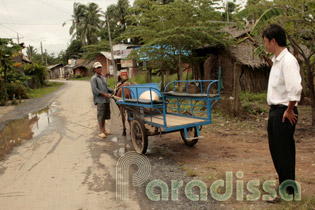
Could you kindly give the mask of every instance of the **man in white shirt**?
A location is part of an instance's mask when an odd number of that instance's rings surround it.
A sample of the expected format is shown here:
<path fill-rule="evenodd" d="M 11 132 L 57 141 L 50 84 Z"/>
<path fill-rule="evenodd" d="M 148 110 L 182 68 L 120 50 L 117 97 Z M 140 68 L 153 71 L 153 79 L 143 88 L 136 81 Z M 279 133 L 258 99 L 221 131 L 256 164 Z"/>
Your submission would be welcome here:
<path fill-rule="evenodd" d="M 270 107 L 270 110 L 268 124 L 268 133 L 269 147 L 273 162 L 279 178 L 280 189 L 282 188 L 281 184 L 288 180 L 295 180 L 295 148 L 294 133 L 298 115 L 297 106 L 297 102 L 300 100 L 302 88 L 301 83 L 300 68 L 298 62 L 294 56 L 290 53 L 286 47 L 286 34 L 284 29 L 280 26 L 272 23 L 268 28 L 264 30 L 262 36 L 265 42 L 265 46 L 267 51 L 275 55 L 272 59 L 273 63 L 269 77 L 267 96 L 267 101 Z M 296 191 L 296 186 L 291 186 L 286 188 L 286 192 L 293 195 Z M 277 202 L 281 200 L 277 197 L 270 202 Z"/>

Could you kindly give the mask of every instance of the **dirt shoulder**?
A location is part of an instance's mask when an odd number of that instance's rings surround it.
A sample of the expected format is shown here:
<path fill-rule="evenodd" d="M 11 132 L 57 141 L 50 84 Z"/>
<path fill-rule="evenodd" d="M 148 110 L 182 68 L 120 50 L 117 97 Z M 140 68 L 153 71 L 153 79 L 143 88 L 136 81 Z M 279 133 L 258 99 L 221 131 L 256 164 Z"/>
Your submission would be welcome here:
<path fill-rule="evenodd" d="M 168 134 L 162 139 L 157 139 L 154 143 L 161 148 L 165 148 L 163 152 L 169 157 L 176 160 L 190 177 L 202 180 L 209 185 L 219 179 L 226 180 L 226 172 L 231 171 L 233 174 L 234 192 L 230 199 L 222 203 L 222 205 L 231 207 L 242 208 L 256 208 L 275 207 L 262 201 L 261 196 L 258 201 L 247 201 L 246 195 L 250 194 L 246 188 L 246 184 L 251 180 L 259 180 L 261 189 L 262 183 L 267 180 L 274 180 L 278 183 L 276 171 L 275 171 L 269 151 L 267 132 L 267 122 L 268 114 L 259 115 L 254 118 L 244 119 L 233 119 L 214 113 L 213 116 L 213 124 L 205 126 L 200 133 L 206 138 L 201 139 L 195 146 L 191 148 L 184 145 L 178 133 Z M 296 146 L 296 180 L 301 184 L 302 194 L 302 198 L 314 198 L 315 190 L 315 133 L 310 121 L 311 108 L 308 106 L 299 106 L 299 121 L 297 125 L 295 134 Z M 236 200 L 235 186 L 236 181 L 243 181 L 244 185 L 244 194 L 242 202 Z M 242 172 L 242 178 L 236 178 L 236 172 Z M 261 191 L 263 196 L 265 191 Z"/>
<path fill-rule="evenodd" d="M 58 90 L 48 94 L 40 98 L 29 99 L 23 100 L 23 102 L 22 103 L 15 106 L 0 106 L 0 130 L 2 130 L 6 123 L 10 121 L 11 120 L 20 119 L 22 118 L 29 113 L 35 112 L 45 108 L 53 102 L 59 95 L 59 94 L 63 94 L 66 90 L 67 88 L 67 84 L 61 86 Z"/>

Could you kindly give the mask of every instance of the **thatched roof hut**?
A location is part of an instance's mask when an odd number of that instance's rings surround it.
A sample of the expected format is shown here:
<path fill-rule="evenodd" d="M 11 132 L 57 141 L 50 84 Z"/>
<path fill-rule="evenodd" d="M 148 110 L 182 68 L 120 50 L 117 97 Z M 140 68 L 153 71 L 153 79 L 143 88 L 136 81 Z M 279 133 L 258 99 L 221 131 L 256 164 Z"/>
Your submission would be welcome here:
<path fill-rule="evenodd" d="M 235 88 L 235 83 L 239 86 L 240 90 L 246 91 L 257 92 L 265 91 L 267 87 L 270 68 L 266 62 L 261 58 L 254 54 L 255 47 L 253 42 L 249 39 L 243 37 L 246 37 L 246 31 L 239 31 L 235 28 L 229 28 L 232 35 L 235 39 L 242 40 L 236 46 L 231 46 L 227 49 L 219 48 L 213 48 L 209 51 L 211 52 L 209 56 L 204 63 L 203 67 L 204 79 L 218 79 L 218 72 L 221 68 L 221 78 L 224 88 L 222 89 L 223 93 L 227 94 L 231 94 Z"/>

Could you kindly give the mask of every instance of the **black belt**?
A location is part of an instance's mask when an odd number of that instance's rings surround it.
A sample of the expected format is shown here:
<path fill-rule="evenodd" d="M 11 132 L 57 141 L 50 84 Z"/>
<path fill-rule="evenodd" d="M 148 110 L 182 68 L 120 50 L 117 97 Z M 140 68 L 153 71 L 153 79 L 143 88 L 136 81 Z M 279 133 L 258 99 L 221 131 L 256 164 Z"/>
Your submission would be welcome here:
<path fill-rule="evenodd" d="M 270 109 L 274 110 L 275 109 L 281 109 L 279 108 L 283 109 L 283 108 L 287 109 L 288 107 L 284 105 L 280 105 L 282 104 L 278 105 L 270 105 Z"/>

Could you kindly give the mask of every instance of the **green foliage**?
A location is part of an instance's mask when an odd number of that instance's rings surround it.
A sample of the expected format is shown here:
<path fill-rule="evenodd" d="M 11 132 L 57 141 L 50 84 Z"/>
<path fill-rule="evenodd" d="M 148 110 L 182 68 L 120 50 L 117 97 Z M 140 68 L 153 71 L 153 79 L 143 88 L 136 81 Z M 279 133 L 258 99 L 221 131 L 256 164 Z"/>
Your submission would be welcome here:
<path fill-rule="evenodd" d="M 24 71 L 26 75 L 30 77 L 30 79 L 28 80 L 30 88 L 36 88 L 44 86 L 46 82 L 47 74 L 48 76 L 48 71 L 45 67 L 38 64 L 26 64 L 24 67 Z"/>
<path fill-rule="evenodd" d="M 37 51 L 33 46 L 29 45 L 26 49 L 26 53 L 29 59 L 32 61 L 33 57 L 37 52 Z"/>
<path fill-rule="evenodd" d="M 81 58 L 83 53 L 83 51 L 82 47 L 83 47 L 82 43 L 78 40 L 72 40 L 70 44 L 66 50 L 65 53 L 65 55 L 67 59 L 74 58 Z"/>
<path fill-rule="evenodd" d="M 77 79 L 79 79 L 83 77 L 81 74 L 79 74 L 74 77 Z"/>
<path fill-rule="evenodd" d="M 114 89 L 116 82 L 114 78 L 115 77 L 109 77 L 111 78 L 106 78 L 107 83 L 108 87 L 112 88 L 113 89 Z"/>
<path fill-rule="evenodd" d="M 43 97 L 43 96 L 48 94 L 56 90 L 64 84 L 65 83 L 57 82 L 47 82 L 46 86 L 44 87 L 39 88 L 37 89 L 33 89 L 29 90 L 28 94 L 29 98 L 38 98 Z"/>
<path fill-rule="evenodd" d="M 126 30 L 127 26 L 130 25 L 130 21 L 128 21 L 126 17 L 131 14 L 130 13 L 130 8 L 129 1 L 127 0 L 118 0 L 117 4 L 113 4 L 107 7 L 107 9 L 105 13 L 105 17 L 106 19 L 104 23 L 103 34 L 102 38 L 106 40 L 108 40 L 107 24 L 108 21 L 110 26 L 111 32 L 111 36 L 112 40 L 113 40 L 117 39 L 120 35 L 122 33 Z"/>
<path fill-rule="evenodd" d="M 255 115 L 258 114 L 265 112 L 267 112 L 266 105 L 266 99 L 267 97 L 265 92 L 261 93 L 242 92 L 240 92 L 240 100 L 243 108 L 248 112 Z"/>
<path fill-rule="evenodd" d="M 18 99 L 26 99 L 28 98 L 27 91 L 26 87 L 20 82 L 19 81 L 13 82 L 13 81 L 9 83 L 6 83 L 6 87 L 8 96 L 9 99 L 13 99 L 13 96 Z"/>
<path fill-rule="evenodd" d="M 96 56 L 100 54 L 101 51 L 110 51 L 109 42 L 106 40 L 102 40 L 104 41 L 101 41 L 96 44 L 89 45 L 82 48 L 85 50 L 85 55 L 84 53 L 83 59 L 87 61 L 90 61 L 96 58 Z"/>
<path fill-rule="evenodd" d="M 256 36 L 258 36 L 262 31 L 264 26 L 271 23 L 273 17 L 277 17 L 283 13 L 283 10 L 280 8 L 271 8 L 267 10 L 260 16 L 251 32 L 251 35 Z"/>
<path fill-rule="evenodd" d="M 310 61 L 315 54 L 315 47 L 314 43 L 315 37 L 315 26 L 314 22 L 315 14 L 315 4 L 314 0 L 274 0 L 273 3 L 272 8 L 267 10 L 259 19 L 256 23 L 255 27 L 252 31 L 252 35 L 257 35 L 262 32 L 262 29 L 271 23 L 276 23 L 282 26 L 286 31 L 287 37 L 290 43 L 293 48 L 293 52 L 303 64 L 302 66 L 305 66 L 306 72 L 306 79 L 305 83 L 307 87 L 303 87 L 304 91 L 309 89 L 309 95 L 312 101 L 312 106 L 313 110 L 312 117 L 312 124 L 315 125 L 315 92 L 314 83 L 315 67 L 314 69 L 315 62 Z"/>
<path fill-rule="evenodd" d="M 264 0 L 248 0 L 246 5 L 245 8 L 240 11 L 236 14 L 236 18 L 240 20 L 247 19 L 245 20 L 257 22 L 255 21 L 267 10 L 272 7 L 272 1 Z"/>
<path fill-rule="evenodd" d="M 7 72 L 7 81 L 8 83 L 13 82 L 20 82 L 24 83 L 28 78 L 27 76 L 23 75 L 24 74 L 20 71 L 14 68 L 12 68 L 11 71 Z M 4 71 L 0 70 L 0 73 L 3 74 L 3 72 Z"/>
<path fill-rule="evenodd" d="M 86 5 L 79 3 L 75 2 L 73 6 L 72 24 L 69 32 L 71 36 L 72 34 L 72 40 L 77 40 L 81 42 L 82 46 L 98 43 L 98 37 L 101 26 L 102 26 L 101 19 L 100 9 L 97 4 L 93 3 L 94 2 L 89 3 Z M 62 24 L 65 25 L 66 23 Z"/>
<path fill-rule="evenodd" d="M 14 62 L 13 57 L 19 55 L 19 50 L 21 50 L 21 47 L 13 42 L 12 39 L 10 39 L 0 38 L 0 73 L 4 80 L 4 82 L 7 82 L 7 74 L 15 68 L 13 68 L 13 64 Z"/>
<path fill-rule="evenodd" d="M 144 57 L 152 63 L 147 66 L 158 69 L 165 73 L 167 67 L 171 72 L 175 72 L 179 71 L 179 75 L 182 80 L 182 62 L 189 62 L 193 50 L 201 46 L 210 45 L 228 45 L 229 35 L 220 30 L 223 25 L 209 20 L 220 20 L 220 15 L 214 10 L 212 1 L 205 0 L 201 1 L 189 1 L 179 0 L 163 5 L 158 2 L 146 0 L 137 0 L 134 4 L 133 13 L 127 17 L 132 23 L 121 37 L 127 40 L 127 38 L 138 39 L 140 44 L 145 44 L 130 56 L 142 62 Z"/>
<path fill-rule="evenodd" d="M 5 105 L 7 100 L 8 100 L 8 96 L 6 86 L 3 80 L 0 78 L 0 106 L 4 106 Z"/>

